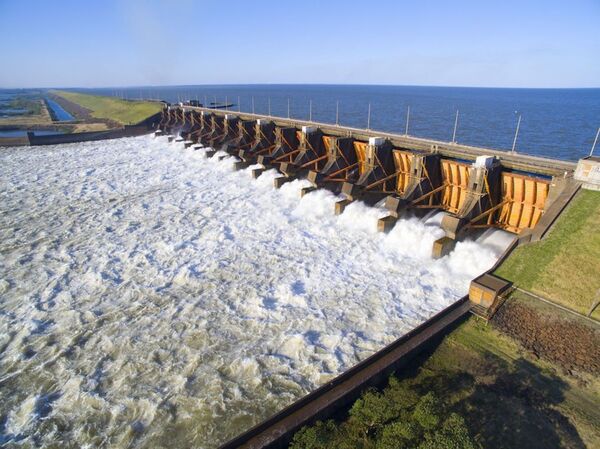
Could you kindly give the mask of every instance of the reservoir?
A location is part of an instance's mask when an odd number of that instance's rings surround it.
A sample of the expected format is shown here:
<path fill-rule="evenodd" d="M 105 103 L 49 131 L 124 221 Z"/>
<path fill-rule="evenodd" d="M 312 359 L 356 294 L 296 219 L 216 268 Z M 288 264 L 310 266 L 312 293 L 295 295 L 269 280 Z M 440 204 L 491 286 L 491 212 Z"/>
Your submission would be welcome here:
<path fill-rule="evenodd" d="M 287 117 L 289 100 L 289 115 L 294 118 L 324 123 L 336 123 L 336 114 L 340 125 L 367 128 L 369 105 L 371 110 L 370 129 L 405 134 L 408 117 L 408 133 L 412 136 L 435 139 L 447 142 L 452 140 L 457 109 L 459 113 L 456 139 L 457 143 L 500 149 L 511 149 L 519 114 L 522 118 L 516 148 L 516 152 L 575 161 L 589 153 L 599 123 L 600 111 L 600 89 L 536 89 L 347 85 L 216 85 L 212 86 L 158 86 L 146 89 L 132 88 L 122 90 L 127 98 L 158 98 L 174 103 L 181 100 L 198 99 L 201 103 L 220 102 L 235 102 L 234 110 L 269 115 Z M 111 89 L 89 89 L 82 92 L 103 95 L 115 94 Z"/>

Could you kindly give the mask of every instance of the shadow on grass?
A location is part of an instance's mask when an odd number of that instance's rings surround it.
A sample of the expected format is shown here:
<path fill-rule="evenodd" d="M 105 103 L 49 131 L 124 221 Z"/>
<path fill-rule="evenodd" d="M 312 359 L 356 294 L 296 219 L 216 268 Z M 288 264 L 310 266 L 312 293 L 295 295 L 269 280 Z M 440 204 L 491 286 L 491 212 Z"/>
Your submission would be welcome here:
<path fill-rule="evenodd" d="M 497 372 L 495 380 L 488 384 L 482 383 L 474 384 L 470 394 L 455 404 L 453 408 L 464 417 L 471 432 L 484 447 L 501 449 L 526 448 L 531 449 L 564 448 L 585 449 L 585 445 L 581 439 L 576 429 L 564 415 L 553 407 L 564 401 L 564 392 L 568 387 L 560 378 L 542 372 L 537 366 L 522 358 L 510 364 L 495 356 L 487 354 L 485 358 L 486 365 Z"/>

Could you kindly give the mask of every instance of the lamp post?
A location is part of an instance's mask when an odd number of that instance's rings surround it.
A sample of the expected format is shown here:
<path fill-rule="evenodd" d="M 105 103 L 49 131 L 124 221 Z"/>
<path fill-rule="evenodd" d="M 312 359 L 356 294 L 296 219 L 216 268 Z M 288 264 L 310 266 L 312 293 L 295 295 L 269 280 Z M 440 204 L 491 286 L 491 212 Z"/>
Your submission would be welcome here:
<path fill-rule="evenodd" d="M 457 108 L 455 119 L 453 134 L 452 139 L 452 143 L 456 143 L 456 136 L 458 121 L 459 114 L 459 110 Z"/>
<path fill-rule="evenodd" d="M 589 156 L 591 157 L 592 156 L 596 145 L 599 137 L 600 135 L 600 127 L 599 127 L 594 140 Z"/>
<path fill-rule="evenodd" d="M 521 114 L 519 114 L 518 118 L 517 125 L 515 133 L 511 152 L 513 153 L 515 152 L 516 144 L 520 127 L 521 119 Z"/>

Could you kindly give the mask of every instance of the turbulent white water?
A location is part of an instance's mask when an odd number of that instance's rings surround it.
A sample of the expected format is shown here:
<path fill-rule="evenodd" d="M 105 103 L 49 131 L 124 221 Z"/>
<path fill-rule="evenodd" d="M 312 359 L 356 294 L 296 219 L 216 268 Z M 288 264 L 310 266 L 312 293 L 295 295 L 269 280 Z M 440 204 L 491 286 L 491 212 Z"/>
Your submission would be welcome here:
<path fill-rule="evenodd" d="M 466 293 L 470 279 L 492 265 L 499 249 L 473 242 L 459 243 L 452 254 L 436 262 L 430 258 L 432 242 L 444 233 L 435 225 L 403 219 L 388 236 L 374 232 L 381 211 L 352 203 L 340 217 L 333 216 L 333 194 L 319 190 L 299 199 L 300 180 L 274 191 L 271 171 L 253 181 L 248 171 L 233 172 L 231 159 L 204 159 L 201 153 L 149 137 L 49 147 L 0 149 L 0 444 L 63 447 L 212 447 L 249 427 L 384 346 Z"/>

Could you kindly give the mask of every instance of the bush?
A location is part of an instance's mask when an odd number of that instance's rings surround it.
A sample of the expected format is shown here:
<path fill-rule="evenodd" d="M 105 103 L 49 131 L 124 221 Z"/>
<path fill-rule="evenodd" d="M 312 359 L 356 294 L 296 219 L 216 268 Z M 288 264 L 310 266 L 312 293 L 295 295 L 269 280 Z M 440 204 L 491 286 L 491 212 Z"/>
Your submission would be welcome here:
<path fill-rule="evenodd" d="M 479 447 L 471 437 L 463 417 L 453 412 L 444 419 L 449 405 L 444 403 L 432 390 L 420 397 L 411 382 L 399 381 L 392 377 L 388 386 L 382 393 L 370 388 L 351 406 L 348 419 L 338 424 L 332 421 L 318 422 L 310 427 L 305 427 L 296 434 L 290 446 L 291 449 L 439 449 L 475 449 Z"/>

